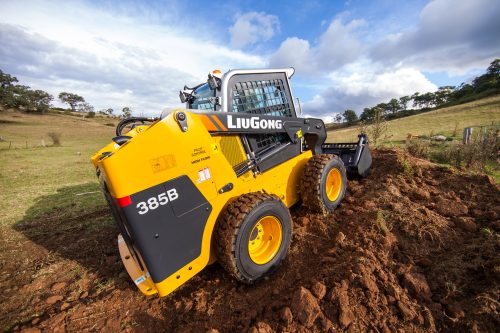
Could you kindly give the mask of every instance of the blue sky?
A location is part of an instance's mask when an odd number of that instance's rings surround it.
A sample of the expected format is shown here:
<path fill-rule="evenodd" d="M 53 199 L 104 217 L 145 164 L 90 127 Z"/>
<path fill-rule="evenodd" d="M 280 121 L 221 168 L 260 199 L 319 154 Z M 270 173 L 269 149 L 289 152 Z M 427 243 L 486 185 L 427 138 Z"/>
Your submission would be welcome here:
<path fill-rule="evenodd" d="M 457 85 L 483 72 L 492 60 L 500 56 L 500 2 L 495 0 L 371 1 L 205 1 L 48 1 L 21 0 L 0 2 L 0 69 L 18 77 L 23 84 L 48 91 L 56 96 L 62 90 L 80 94 L 97 109 L 131 107 L 136 114 L 158 114 L 164 108 L 179 107 L 178 91 L 185 84 L 191 85 L 203 81 L 211 69 L 294 67 L 297 73 L 292 80 L 295 96 L 300 97 L 305 114 L 329 120 L 334 114 L 349 108 L 360 112 L 364 107 L 404 95 L 435 90 L 442 85 Z"/>

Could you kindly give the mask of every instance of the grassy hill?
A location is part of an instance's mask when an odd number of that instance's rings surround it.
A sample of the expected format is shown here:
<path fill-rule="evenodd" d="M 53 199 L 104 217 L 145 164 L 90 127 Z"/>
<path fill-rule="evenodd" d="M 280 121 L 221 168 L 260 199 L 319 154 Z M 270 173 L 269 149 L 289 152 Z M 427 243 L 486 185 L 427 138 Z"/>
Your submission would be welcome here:
<path fill-rule="evenodd" d="M 93 170 L 90 164 L 90 156 L 99 149 L 110 141 L 114 135 L 116 120 L 108 118 L 85 119 L 66 115 L 56 115 L 52 114 L 40 115 L 12 112 L 0 112 L 0 172 L 0 186 L 2 190 L 0 204 L 0 225 L 9 224 L 22 218 L 26 209 L 34 204 L 39 196 L 54 194 L 61 185 L 69 186 L 81 184 L 89 184 L 89 191 L 99 191 L 99 186 Z M 61 209 L 76 204 L 83 209 L 88 206 L 106 204 L 100 192 L 94 194 L 68 197 L 67 202 L 58 203 Z M 54 132 L 61 135 L 61 146 L 53 146 L 47 133 Z"/>
<path fill-rule="evenodd" d="M 456 126 L 458 137 L 462 135 L 463 128 L 474 126 L 482 126 L 494 124 L 500 125 L 500 95 L 497 95 L 468 103 L 440 109 L 426 113 L 393 120 L 388 122 L 388 142 L 397 143 L 403 141 L 409 132 L 414 135 L 434 135 L 439 134 L 451 136 Z M 356 126 L 339 130 L 333 130 L 328 132 L 328 141 L 333 142 L 347 142 L 356 140 L 359 130 Z"/>

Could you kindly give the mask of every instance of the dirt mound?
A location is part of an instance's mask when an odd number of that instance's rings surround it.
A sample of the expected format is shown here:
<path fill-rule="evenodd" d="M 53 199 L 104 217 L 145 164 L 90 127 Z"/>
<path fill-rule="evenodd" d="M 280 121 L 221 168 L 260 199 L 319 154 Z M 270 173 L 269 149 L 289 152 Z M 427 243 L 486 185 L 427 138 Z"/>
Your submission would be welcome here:
<path fill-rule="evenodd" d="M 311 214 L 300 206 L 293 209 L 294 231 L 289 255 L 273 276 L 252 286 L 237 283 L 217 264 L 210 266 L 170 296 L 162 299 L 144 297 L 137 291 L 121 267 L 116 248 L 116 229 L 110 224 L 98 230 L 81 222 L 97 216 L 77 217 L 70 222 L 79 227 L 71 229 L 66 219 L 48 216 L 44 220 L 26 221 L 15 228 L 24 235 L 13 240 L 9 230 L 1 229 L 4 242 L 1 257 L 0 289 L 2 294 L 0 324 L 7 330 L 69 330 L 212 332 L 300 332 L 369 331 L 373 332 L 414 331 L 496 331 L 500 325 L 500 237 L 500 190 L 487 176 L 465 174 L 409 157 L 398 151 L 374 151 L 374 168 L 371 176 L 363 180 L 350 180 L 344 203 L 332 214 L 326 217 Z M 106 211 L 97 214 L 110 219 Z"/>

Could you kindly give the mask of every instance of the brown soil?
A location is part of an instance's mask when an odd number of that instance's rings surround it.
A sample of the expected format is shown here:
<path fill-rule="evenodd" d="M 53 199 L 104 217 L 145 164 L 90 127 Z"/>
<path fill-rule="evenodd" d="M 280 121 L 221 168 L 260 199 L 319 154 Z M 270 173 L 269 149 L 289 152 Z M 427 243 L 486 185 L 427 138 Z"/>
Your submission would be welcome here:
<path fill-rule="evenodd" d="M 334 213 L 326 217 L 311 214 L 302 207 L 293 208 L 294 231 L 289 255 L 271 278 L 249 286 L 237 282 L 217 264 L 210 266 L 167 298 L 148 298 L 139 293 L 122 268 L 116 248 L 116 228 L 108 222 L 110 213 L 106 210 L 63 219 L 60 212 L 53 212 L 40 218 L 23 221 L 13 229 L 1 228 L 0 277 L 0 326 L 5 330 L 32 332 L 45 331 L 66 331 L 269 332 L 359 332 L 415 332 L 451 331 L 495 332 L 500 326 L 500 194 L 499 188 L 488 176 L 464 174 L 409 157 L 398 151 L 375 151 L 373 173 L 365 180 L 350 180 L 345 200 Z M 88 219 L 103 223 L 100 228 L 85 223 Z"/>

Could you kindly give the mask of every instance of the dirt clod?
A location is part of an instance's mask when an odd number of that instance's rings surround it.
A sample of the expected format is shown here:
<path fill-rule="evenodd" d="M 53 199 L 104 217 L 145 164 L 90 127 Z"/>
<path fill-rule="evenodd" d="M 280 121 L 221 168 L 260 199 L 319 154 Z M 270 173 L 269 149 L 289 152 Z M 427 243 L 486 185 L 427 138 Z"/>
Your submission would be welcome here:
<path fill-rule="evenodd" d="M 343 280 L 340 285 L 335 288 L 332 293 L 331 300 L 337 302 L 339 309 L 340 314 L 339 315 L 339 321 L 343 328 L 347 328 L 355 319 L 354 315 L 350 309 L 350 305 L 349 298 L 347 293 L 349 286 L 347 281 Z"/>
<path fill-rule="evenodd" d="M 249 330 L 249 333 L 274 333 L 275 331 L 265 322 L 261 322 L 263 321 L 259 322 Z"/>
<path fill-rule="evenodd" d="M 315 297 L 319 299 L 320 301 L 325 296 L 326 292 L 326 287 L 323 283 L 319 282 L 315 282 L 311 290 Z"/>
<path fill-rule="evenodd" d="M 63 300 L 63 297 L 58 295 L 53 295 L 55 296 L 51 296 L 47 298 L 46 302 L 48 305 L 52 305 L 58 302 Z"/>
<path fill-rule="evenodd" d="M 441 198 L 438 198 L 438 200 L 436 203 L 436 209 L 438 213 L 444 216 L 450 217 L 467 215 L 466 214 L 468 213 L 468 209 L 466 205 L 462 203 L 449 200 Z"/>
<path fill-rule="evenodd" d="M 65 288 L 67 284 L 66 282 L 57 282 L 59 283 L 55 283 L 52 287 L 51 290 L 54 292 L 59 292 Z"/>
<path fill-rule="evenodd" d="M 408 272 L 404 274 L 403 279 L 403 284 L 409 291 L 412 296 L 417 299 L 423 301 L 430 302 L 432 294 L 426 279 L 424 275 L 415 272 L 413 273 Z"/>
<path fill-rule="evenodd" d="M 291 324 L 293 320 L 293 315 L 290 308 L 288 307 L 284 307 L 280 312 L 280 317 L 283 322 L 287 325 Z"/>
<path fill-rule="evenodd" d="M 455 225 L 461 229 L 467 232 L 476 232 L 478 229 L 477 224 L 475 223 L 473 218 L 467 217 L 459 217 L 454 220 Z"/>
<path fill-rule="evenodd" d="M 318 316 L 321 312 L 321 310 L 317 300 L 311 293 L 310 291 L 303 287 L 299 287 L 301 288 L 294 294 L 291 305 L 292 312 L 299 321 L 302 324 L 306 327 L 311 327 Z"/>
<path fill-rule="evenodd" d="M 340 245 L 342 245 L 343 244 L 346 237 L 344 233 L 340 232 L 339 232 L 335 238 L 335 242 Z"/>

